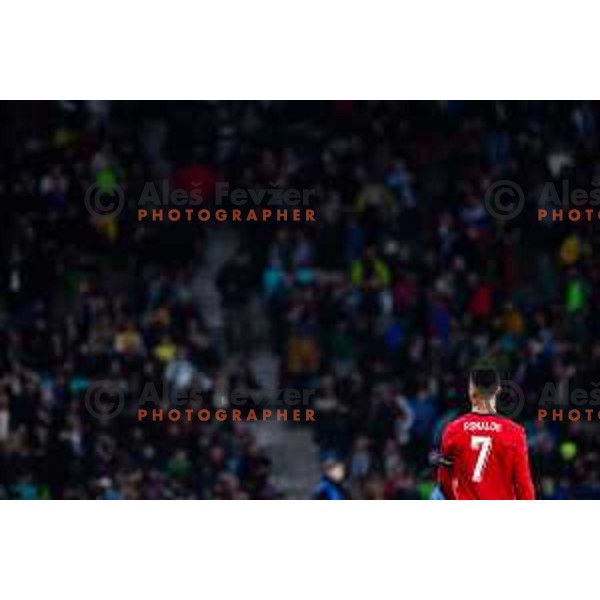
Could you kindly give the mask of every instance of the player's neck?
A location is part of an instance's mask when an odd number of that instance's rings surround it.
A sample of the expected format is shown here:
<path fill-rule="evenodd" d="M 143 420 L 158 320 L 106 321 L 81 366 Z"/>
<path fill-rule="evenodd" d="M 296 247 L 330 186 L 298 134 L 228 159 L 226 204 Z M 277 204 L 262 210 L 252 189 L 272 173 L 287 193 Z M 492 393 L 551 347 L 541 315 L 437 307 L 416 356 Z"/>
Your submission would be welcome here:
<path fill-rule="evenodd" d="M 483 415 L 496 415 L 496 408 L 495 401 L 487 401 L 489 402 L 484 402 L 480 404 L 472 404 L 471 411 L 473 413 Z"/>

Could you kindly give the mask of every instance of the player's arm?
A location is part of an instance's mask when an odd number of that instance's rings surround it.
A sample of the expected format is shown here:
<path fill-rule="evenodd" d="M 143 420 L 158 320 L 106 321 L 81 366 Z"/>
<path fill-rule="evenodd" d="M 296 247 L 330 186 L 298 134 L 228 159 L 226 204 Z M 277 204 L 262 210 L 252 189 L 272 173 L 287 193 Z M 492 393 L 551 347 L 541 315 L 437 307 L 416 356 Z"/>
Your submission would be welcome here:
<path fill-rule="evenodd" d="M 517 432 L 517 438 L 515 450 L 514 487 L 517 500 L 535 500 L 535 492 L 530 469 L 527 444 L 525 432 L 523 428 L 519 428 Z"/>
<path fill-rule="evenodd" d="M 437 463 L 438 468 L 437 475 L 438 484 L 445 499 L 450 500 L 454 499 L 452 480 L 452 457 L 450 451 L 448 428 L 446 428 L 442 436 L 442 440 L 440 450 L 440 455 L 438 456 Z"/>

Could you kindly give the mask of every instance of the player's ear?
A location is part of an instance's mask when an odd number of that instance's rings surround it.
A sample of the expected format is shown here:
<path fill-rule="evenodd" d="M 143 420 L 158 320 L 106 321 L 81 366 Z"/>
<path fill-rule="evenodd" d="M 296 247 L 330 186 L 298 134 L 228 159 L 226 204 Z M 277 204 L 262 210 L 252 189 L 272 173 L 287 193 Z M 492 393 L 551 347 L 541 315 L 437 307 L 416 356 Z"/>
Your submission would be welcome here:
<path fill-rule="evenodd" d="M 469 384 L 468 394 L 471 401 L 473 401 L 477 399 L 479 395 L 477 387 L 474 385 L 472 381 Z"/>

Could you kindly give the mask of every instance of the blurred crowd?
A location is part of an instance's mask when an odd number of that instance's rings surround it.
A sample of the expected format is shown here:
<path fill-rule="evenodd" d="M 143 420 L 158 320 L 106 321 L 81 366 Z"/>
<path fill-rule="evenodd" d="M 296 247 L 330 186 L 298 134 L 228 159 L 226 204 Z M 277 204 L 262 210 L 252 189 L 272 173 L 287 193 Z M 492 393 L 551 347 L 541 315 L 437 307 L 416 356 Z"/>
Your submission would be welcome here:
<path fill-rule="evenodd" d="M 188 135 L 177 141 L 164 139 L 163 111 L 175 110 L 176 117 L 171 116 L 172 135 L 177 136 L 177 119 L 186 106 L 64 102 L 60 103 L 6 103 L 2 104 L 2 172 L 0 193 L 2 260 L 0 308 L 0 498 L 226 498 L 278 498 L 282 494 L 272 483 L 271 462 L 244 423 L 137 421 L 136 411 L 146 389 L 153 403 L 144 408 L 170 408 L 180 392 L 197 399 L 197 407 L 212 407 L 227 387 L 261 391 L 248 364 L 233 356 L 224 356 L 222 345 L 200 309 L 193 277 L 205 263 L 206 234 L 199 224 L 135 224 L 135 205 L 126 205 L 121 215 L 98 216 L 88 211 L 83 199 L 90 186 L 110 183 L 102 205 L 114 199 L 109 186 L 115 183 L 134 199 L 146 182 L 178 175 L 165 144 L 172 142 L 181 153 Z M 187 161 L 198 160 L 190 146 Z"/>
<path fill-rule="evenodd" d="M 529 434 L 530 452 L 540 498 L 600 497 L 600 470 L 598 407 L 590 421 L 569 421 L 565 409 L 563 421 L 538 420 L 538 407 L 593 408 L 594 373 L 600 373 L 599 319 L 592 309 L 598 300 L 600 271 L 592 250 L 598 239 L 598 222 L 538 221 L 537 209 L 543 205 L 545 185 L 554 184 L 562 198 L 563 183 L 590 193 L 600 182 L 600 158 L 597 133 L 598 106 L 583 102 L 444 102 L 436 103 L 334 103 L 330 108 L 334 118 L 323 124 L 308 161 L 319 173 L 319 228 L 277 231 L 270 245 L 263 275 L 263 292 L 269 303 L 276 349 L 285 358 L 281 372 L 288 385 L 317 388 L 316 439 L 325 452 L 334 451 L 347 462 L 351 495 L 361 498 L 428 497 L 432 475 L 427 458 L 446 422 L 469 407 L 466 394 L 468 368 L 485 362 L 504 372 L 507 383 L 500 398 L 500 410 L 524 423 Z M 502 197 L 486 208 L 484 198 L 492 183 L 508 181 L 522 189 L 524 204 L 520 213 L 517 198 Z M 576 389 L 586 390 L 589 401 L 574 405 L 565 394 Z M 489 208 L 503 216 L 515 212 L 515 218 L 496 219 Z"/>
<path fill-rule="evenodd" d="M 322 452 L 346 462 L 348 496 L 356 498 L 416 498 L 429 496 L 433 476 L 427 458 L 447 420 L 468 409 L 466 375 L 475 362 L 490 361 L 524 392 L 524 407 L 515 409 L 515 393 L 502 396 L 500 408 L 526 425 L 538 495 L 545 498 L 600 498 L 599 422 L 541 421 L 537 418 L 539 395 L 547 382 L 592 391 L 600 360 L 600 322 L 595 313 L 600 272 L 593 255 L 599 225 L 536 219 L 541 191 L 548 181 L 588 189 L 600 178 L 597 105 L 585 102 L 339 102 L 112 102 L 5 103 L 2 107 L 0 194 L 2 261 L 0 284 L 0 496 L 26 498 L 278 498 L 283 494 L 273 483 L 272 464 L 245 423 L 136 423 L 134 400 L 145 382 L 155 382 L 167 407 L 172 389 L 198 389 L 208 406 L 223 386 L 260 387 L 249 365 L 255 346 L 247 306 L 259 293 L 269 327 L 269 347 L 280 360 L 280 386 L 316 390 L 314 436 Z M 207 262 L 205 229 L 197 223 L 138 223 L 130 200 L 119 215 L 102 219 L 90 213 L 82 200 L 88 187 L 118 184 L 129 199 L 138 197 L 146 181 L 171 180 L 183 187 L 200 178 L 210 199 L 210 184 L 219 179 L 247 189 L 269 186 L 314 190 L 315 223 L 240 223 L 238 253 L 215 278 L 225 313 L 223 337 L 217 335 L 195 298 L 195 273 Z M 524 191 L 524 208 L 514 219 L 493 218 L 483 202 L 490 184 L 506 179 Z M 112 419 L 94 419 L 83 401 L 91 386 L 108 379 L 127 399 L 123 413 Z"/>

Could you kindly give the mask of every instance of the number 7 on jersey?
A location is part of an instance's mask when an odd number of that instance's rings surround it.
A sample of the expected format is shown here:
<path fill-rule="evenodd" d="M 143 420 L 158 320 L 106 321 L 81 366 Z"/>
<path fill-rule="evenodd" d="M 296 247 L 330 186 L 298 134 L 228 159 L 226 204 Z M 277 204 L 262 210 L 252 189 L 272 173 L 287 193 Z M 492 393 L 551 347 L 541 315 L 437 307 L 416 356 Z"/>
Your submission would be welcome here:
<path fill-rule="evenodd" d="M 472 482 L 481 482 L 483 473 L 490 453 L 492 448 L 492 438 L 488 436 L 471 436 L 471 448 L 479 451 L 478 457 L 475 466 L 472 477 Z"/>

